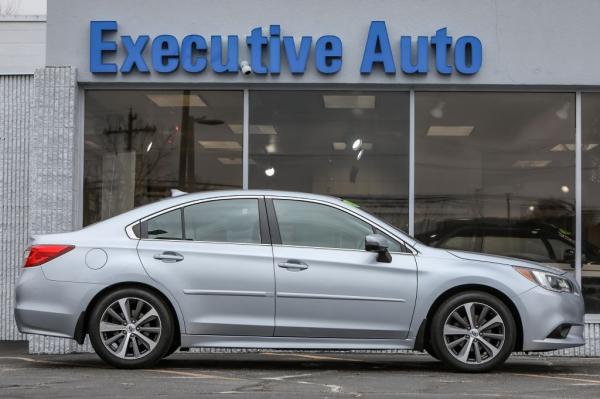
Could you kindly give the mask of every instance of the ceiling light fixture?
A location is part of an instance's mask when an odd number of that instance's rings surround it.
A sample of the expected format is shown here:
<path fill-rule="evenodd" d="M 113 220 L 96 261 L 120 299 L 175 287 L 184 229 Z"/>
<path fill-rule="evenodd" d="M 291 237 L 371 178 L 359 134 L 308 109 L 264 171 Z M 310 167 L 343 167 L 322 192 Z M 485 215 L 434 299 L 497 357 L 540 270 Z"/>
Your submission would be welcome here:
<path fill-rule="evenodd" d="M 334 151 L 343 151 L 346 149 L 347 145 L 346 143 L 342 142 L 334 142 L 332 143 Z"/>
<path fill-rule="evenodd" d="M 359 160 L 361 159 L 364 153 L 364 149 L 361 149 L 358 153 L 356 159 Z"/>
<path fill-rule="evenodd" d="M 577 146 L 573 143 L 569 143 L 565 144 L 557 144 L 556 146 L 552 147 L 550 151 L 556 152 L 557 151 L 575 151 L 576 147 Z M 596 143 L 590 143 L 588 144 L 583 144 L 582 146 L 582 150 L 585 151 L 589 151 L 597 147 L 599 145 Z"/>
<path fill-rule="evenodd" d="M 199 140 L 198 143 L 206 149 L 211 149 L 230 150 L 241 151 L 242 149 L 241 145 L 236 141 L 205 141 Z"/>
<path fill-rule="evenodd" d="M 430 126 L 427 132 L 427 136 L 448 137 L 465 137 L 470 135 L 474 131 L 474 126 Z"/>
<path fill-rule="evenodd" d="M 514 162 L 513 167 L 520 168 L 540 168 L 545 167 L 552 162 L 549 160 L 519 160 Z"/>
<path fill-rule="evenodd" d="M 249 128 L 249 133 L 252 134 L 275 135 L 279 133 L 276 130 L 273 125 L 256 125 L 252 124 Z M 229 127 L 234 134 L 243 134 L 243 125 L 239 124 L 228 124 Z"/>
<path fill-rule="evenodd" d="M 360 149 L 361 149 L 362 145 L 362 140 L 359 138 L 355 140 L 354 141 L 352 144 L 352 150 L 356 151 Z"/>
<path fill-rule="evenodd" d="M 563 120 L 567 120 L 569 116 L 569 111 L 571 103 L 570 102 L 566 102 L 562 107 L 555 112 L 556 116 L 560 119 Z"/>
<path fill-rule="evenodd" d="M 153 144 L 152 140 L 148 145 L 146 149 L 146 152 L 149 152 L 151 149 Z"/>
<path fill-rule="evenodd" d="M 199 95 L 169 94 L 148 94 L 147 97 L 159 107 L 184 107 L 184 102 L 188 102 L 188 107 L 206 107 L 207 105 Z"/>
<path fill-rule="evenodd" d="M 265 175 L 269 177 L 270 177 L 274 176 L 275 172 L 275 169 L 272 167 L 269 168 L 265 170 Z"/>
<path fill-rule="evenodd" d="M 242 163 L 242 158 L 232 158 L 220 157 L 216 159 L 222 164 L 225 165 L 241 165 Z"/>
<path fill-rule="evenodd" d="M 375 109 L 375 95 L 323 95 L 324 107 L 330 109 Z"/>
<path fill-rule="evenodd" d="M 439 119 L 443 118 L 444 112 L 445 103 L 444 101 L 440 101 L 435 107 L 430 110 L 430 114 L 433 118 L 438 119 Z"/>
<path fill-rule="evenodd" d="M 561 191 L 566 194 L 567 192 L 568 194 L 570 190 L 568 186 L 564 185 L 562 186 L 561 187 Z"/>

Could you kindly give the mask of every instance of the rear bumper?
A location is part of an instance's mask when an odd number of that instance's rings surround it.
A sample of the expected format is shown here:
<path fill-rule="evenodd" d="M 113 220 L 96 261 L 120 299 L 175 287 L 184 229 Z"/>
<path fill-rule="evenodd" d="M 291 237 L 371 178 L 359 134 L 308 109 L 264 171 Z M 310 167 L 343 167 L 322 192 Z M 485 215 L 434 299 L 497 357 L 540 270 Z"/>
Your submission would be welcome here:
<path fill-rule="evenodd" d="M 77 322 L 93 293 L 98 291 L 98 285 L 94 284 L 52 281 L 45 278 L 41 266 L 24 269 L 16 285 L 14 314 L 18 330 L 23 333 L 45 335 L 68 338 L 74 338 Z"/>
<path fill-rule="evenodd" d="M 583 333 L 584 329 L 584 304 L 582 295 L 561 293 L 550 291 L 541 287 L 536 287 L 514 298 L 520 302 L 519 309 L 523 326 L 523 351 L 544 351 L 581 346 L 585 344 Z M 571 325 L 569 332 L 565 338 L 551 338 L 547 337 L 558 327 L 565 324 Z"/>

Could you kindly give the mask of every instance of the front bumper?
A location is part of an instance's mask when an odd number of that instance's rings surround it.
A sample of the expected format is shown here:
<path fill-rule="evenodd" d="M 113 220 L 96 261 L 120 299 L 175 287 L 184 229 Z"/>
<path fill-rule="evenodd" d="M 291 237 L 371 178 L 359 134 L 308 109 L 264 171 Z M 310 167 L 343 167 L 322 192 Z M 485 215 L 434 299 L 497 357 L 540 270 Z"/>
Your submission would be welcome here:
<path fill-rule="evenodd" d="M 78 320 L 93 294 L 99 290 L 98 284 L 62 282 L 45 279 L 42 267 L 31 267 L 23 270 L 15 288 L 15 304 L 14 313 L 18 330 L 23 333 L 37 334 L 69 338 L 73 338 Z"/>
<path fill-rule="evenodd" d="M 585 344 L 583 333 L 584 329 L 584 303 L 581 294 L 557 293 L 538 286 L 529 290 L 514 299 L 519 302 L 519 310 L 523 327 L 523 351 L 544 351 L 581 346 Z M 557 327 L 565 324 L 572 326 L 565 338 L 548 338 Z"/>

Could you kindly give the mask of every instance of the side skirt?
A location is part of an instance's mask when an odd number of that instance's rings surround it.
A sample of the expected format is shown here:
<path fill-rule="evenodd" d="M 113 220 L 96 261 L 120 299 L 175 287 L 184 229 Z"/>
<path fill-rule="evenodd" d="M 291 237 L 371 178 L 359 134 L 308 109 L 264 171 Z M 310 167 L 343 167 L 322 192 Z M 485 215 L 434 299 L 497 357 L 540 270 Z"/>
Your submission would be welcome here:
<path fill-rule="evenodd" d="M 413 349 L 414 343 L 414 339 L 354 339 L 320 338 L 280 337 L 239 336 L 195 335 L 187 335 L 183 334 L 181 337 L 181 347 L 213 347 L 269 349 L 293 349 L 316 350 L 384 350 L 382 349 L 408 350 Z"/>

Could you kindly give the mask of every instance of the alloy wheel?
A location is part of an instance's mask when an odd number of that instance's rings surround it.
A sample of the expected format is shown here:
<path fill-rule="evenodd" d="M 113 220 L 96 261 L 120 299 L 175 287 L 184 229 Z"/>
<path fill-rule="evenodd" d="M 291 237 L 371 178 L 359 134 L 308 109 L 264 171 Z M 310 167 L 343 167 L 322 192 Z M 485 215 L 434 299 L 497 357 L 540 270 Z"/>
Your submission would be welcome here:
<path fill-rule="evenodd" d="M 99 329 L 102 342 L 107 349 L 115 356 L 122 359 L 139 359 L 151 353 L 158 344 L 161 334 L 161 319 L 156 309 L 146 301 L 133 297 L 126 297 L 117 300 L 107 307 L 101 316 Z"/>
<path fill-rule="evenodd" d="M 472 364 L 486 363 L 496 357 L 501 350 L 506 338 L 505 324 L 499 313 L 489 305 L 477 302 L 467 302 L 455 308 L 446 319 L 443 332 L 444 342 L 449 353 L 455 358 L 463 363 Z"/>

